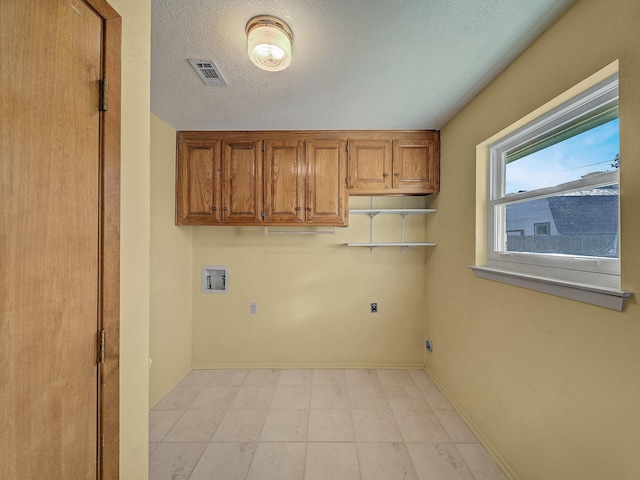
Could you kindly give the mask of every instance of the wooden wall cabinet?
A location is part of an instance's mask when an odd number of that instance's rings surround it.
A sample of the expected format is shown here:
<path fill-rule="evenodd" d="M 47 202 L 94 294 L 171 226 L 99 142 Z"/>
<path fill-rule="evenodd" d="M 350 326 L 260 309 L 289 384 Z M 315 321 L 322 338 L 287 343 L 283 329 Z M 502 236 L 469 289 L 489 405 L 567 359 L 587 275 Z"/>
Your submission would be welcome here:
<path fill-rule="evenodd" d="M 346 140 L 308 140 L 307 145 L 307 190 L 306 223 L 314 225 L 346 226 L 348 222 L 346 179 Z"/>
<path fill-rule="evenodd" d="M 215 224 L 221 222 L 220 209 L 220 180 L 221 158 L 220 151 L 221 145 L 220 141 L 205 142 L 186 142 L 178 143 L 176 178 L 176 225 Z"/>
<path fill-rule="evenodd" d="M 408 194 L 413 192 L 420 193 L 434 193 L 439 191 L 439 143 L 437 137 L 421 140 L 393 140 L 393 189 Z"/>
<path fill-rule="evenodd" d="M 264 223 L 268 225 L 297 225 L 302 224 L 328 226 L 345 226 L 347 221 L 346 162 L 346 140 L 304 140 L 265 140 L 264 175 Z"/>
<path fill-rule="evenodd" d="M 283 223 L 302 224 L 305 220 L 305 190 L 306 166 L 304 144 L 304 140 L 266 140 L 265 145 L 264 170 L 264 223 Z"/>
<path fill-rule="evenodd" d="M 349 142 L 348 163 L 349 172 L 348 179 L 348 183 L 349 193 L 354 195 L 365 194 L 360 192 L 377 191 L 384 191 L 392 189 L 392 140 L 352 140 Z"/>
<path fill-rule="evenodd" d="M 260 224 L 262 220 L 262 142 L 258 140 L 222 140 L 222 147 L 222 222 L 229 224 Z"/>
<path fill-rule="evenodd" d="M 348 198 L 346 188 L 346 138 L 320 139 L 302 132 L 178 132 L 178 144 L 176 186 L 176 225 L 288 225 L 346 226 L 348 222 Z"/>
<path fill-rule="evenodd" d="M 398 138 L 383 140 L 378 139 L 349 141 L 349 169 L 348 186 L 350 195 L 422 195 L 439 192 L 439 133 L 434 131 L 427 131 L 411 138 Z"/>
<path fill-rule="evenodd" d="M 176 204 L 176 225 L 291 225 L 348 226 L 348 195 L 423 195 L 439 191 L 439 133 L 435 131 L 319 131 L 191 132 L 177 133 Z"/>

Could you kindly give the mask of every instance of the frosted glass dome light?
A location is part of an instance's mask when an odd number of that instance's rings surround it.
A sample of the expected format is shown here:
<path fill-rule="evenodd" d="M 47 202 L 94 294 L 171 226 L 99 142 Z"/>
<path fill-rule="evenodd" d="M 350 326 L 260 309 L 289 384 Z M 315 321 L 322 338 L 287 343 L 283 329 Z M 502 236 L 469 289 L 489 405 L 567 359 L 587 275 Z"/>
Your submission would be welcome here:
<path fill-rule="evenodd" d="M 248 21 L 246 28 L 246 32 L 248 40 L 248 53 L 249 57 L 254 64 L 260 68 L 267 71 L 281 71 L 288 67 L 291 61 L 291 48 L 293 39 L 293 35 L 289 27 L 283 21 L 271 16 L 257 16 Z"/>

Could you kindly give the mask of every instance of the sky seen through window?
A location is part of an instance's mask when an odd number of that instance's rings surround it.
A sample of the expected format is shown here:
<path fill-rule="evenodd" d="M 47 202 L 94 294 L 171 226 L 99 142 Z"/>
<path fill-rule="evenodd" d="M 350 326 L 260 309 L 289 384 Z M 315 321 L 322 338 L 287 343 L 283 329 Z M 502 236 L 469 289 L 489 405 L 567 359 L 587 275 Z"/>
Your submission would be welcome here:
<path fill-rule="evenodd" d="M 612 165 L 616 156 L 619 152 L 619 119 L 617 118 L 599 126 L 517 160 L 507 164 L 505 174 L 505 194 L 534 190 L 558 185 L 579 179 L 585 175 L 600 172 L 609 172 L 615 170 Z"/>

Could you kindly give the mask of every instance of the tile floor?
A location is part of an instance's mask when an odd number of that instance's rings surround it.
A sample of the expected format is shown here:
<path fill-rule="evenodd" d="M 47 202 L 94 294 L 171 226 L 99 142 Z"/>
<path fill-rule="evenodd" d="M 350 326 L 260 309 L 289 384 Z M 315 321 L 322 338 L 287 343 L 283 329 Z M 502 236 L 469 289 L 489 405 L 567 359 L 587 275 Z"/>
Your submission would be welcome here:
<path fill-rule="evenodd" d="M 500 469 L 428 376 L 421 370 L 369 370 L 363 369 L 329 370 L 325 369 L 291 370 L 256 369 L 252 370 L 193 370 L 153 408 L 150 415 L 150 480 L 413 480 L 507 480 Z"/>

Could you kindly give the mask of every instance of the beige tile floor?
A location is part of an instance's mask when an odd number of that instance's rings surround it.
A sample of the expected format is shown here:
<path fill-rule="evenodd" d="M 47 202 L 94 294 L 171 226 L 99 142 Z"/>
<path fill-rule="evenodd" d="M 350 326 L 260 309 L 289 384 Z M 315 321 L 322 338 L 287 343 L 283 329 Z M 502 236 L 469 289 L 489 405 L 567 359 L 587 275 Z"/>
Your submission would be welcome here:
<path fill-rule="evenodd" d="M 153 408 L 150 414 L 150 480 L 480 480 L 506 480 L 505 475 L 428 376 L 421 370 L 312 369 L 294 370 L 257 369 L 253 370 L 193 370 Z"/>

